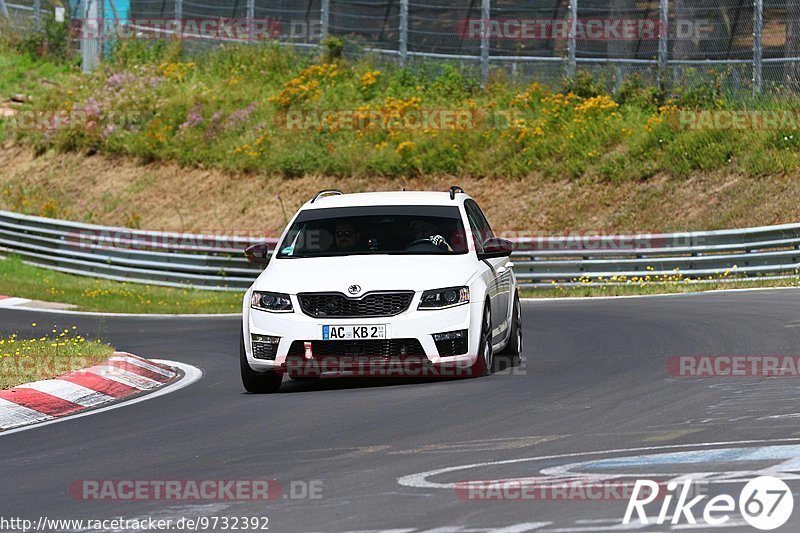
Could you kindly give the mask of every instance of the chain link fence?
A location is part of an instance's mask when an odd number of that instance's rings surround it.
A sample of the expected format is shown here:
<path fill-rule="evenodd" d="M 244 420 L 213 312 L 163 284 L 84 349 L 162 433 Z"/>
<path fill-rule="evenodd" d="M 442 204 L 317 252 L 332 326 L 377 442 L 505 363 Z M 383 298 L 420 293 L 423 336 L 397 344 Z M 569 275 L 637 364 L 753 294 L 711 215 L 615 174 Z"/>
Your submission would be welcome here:
<path fill-rule="evenodd" d="M 16 27 L 37 30 L 41 29 L 43 17 L 47 16 L 55 8 L 49 2 L 40 0 L 0 0 L 0 16 L 4 16 L 10 20 L 12 25 Z"/>
<path fill-rule="evenodd" d="M 98 63 L 90 54 L 99 54 L 105 47 L 93 41 L 109 37 L 106 30 L 86 35 L 87 22 L 101 20 L 135 31 L 136 36 L 179 37 L 209 42 L 276 40 L 301 49 L 316 49 L 328 35 L 343 38 L 347 55 L 377 54 L 415 65 L 432 61 L 456 63 L 465 69 L 472 69 L 486 81 L 493 72 L 501 71 L 510 76 L 552 83 L 574 76 L 578 70 L 586 70 L 616 86 L 634 72 L 654 83 L 669 84 L 722 82 L 734 90 L 758 92 L 767 89 L 800 89 L 800 2 L 793 0 L 544 0 L 533 2 L 506 0 L 224 0 L 73 0 L 68 9 L 74 21 L 82 18 L 84 36 L 77 36 L 91 53 L 83 55 L 90 68 Z M 53 6 L 48 0 L 0 0 L 0 11 L 14 20 L 38 19 Z M 248 31 L 207 31 L 209 21 L 240 21 Z"/>

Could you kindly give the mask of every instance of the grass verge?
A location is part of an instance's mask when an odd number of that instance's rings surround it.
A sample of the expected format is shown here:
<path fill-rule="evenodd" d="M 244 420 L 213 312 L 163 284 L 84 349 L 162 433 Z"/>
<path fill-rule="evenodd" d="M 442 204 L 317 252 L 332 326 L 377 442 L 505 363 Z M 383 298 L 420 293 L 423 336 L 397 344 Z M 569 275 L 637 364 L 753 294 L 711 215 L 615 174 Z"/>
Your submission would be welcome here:
<path fill-rule="evenodd" d="M 291 212 L 322 188 L 340 188 L 348 192 L 372 190 L 445 190 L 456 182 L 477 198 L 496 228 L 513 231 L 629 233 L 713 229 L 775 224 L 799 219 L 800 99 L 796 94 L 765 95 L 756 101 L 727 90 L 715 80 L 724 73 L 708 69 L 681 78 L 683 85 L 661 94 L 648 79 L 632 76 L 615 88 L 584 72 L 572 80 L 546 86 L 496 73 L 484 89 L 466 69 L 430 63 L 405 69 L 367 57 L 357 61 L 300 55 L 274 45 L 234 46 L 189 56 L 180 49 L 180 43 L 125 43 L 93 75 L 80 74 L 72 65 L 22 51 L 38 47 L 0 47 L 0 92 L 32 93 L 31 103 L 12 106 L 20 112 L 18 119 L 5 121 L 9 139 L 0 152 L 0 207 L 17 212 L 108 225 L 197 232 L 223 229 L 229 233 L 258 229 L 277 235 Z M 53 118 L 58 127 L 33 127 L 18 123 L 24 118 Z M 735 117 L 744 125 L 730 128 L 712 117 Z M 773 117 L 774 112 L 787 119 L 770 126 L 758 117 Z"/>
<path fill-rule="evenodd" d="M 113 347 L 100 341 L 87 339 L 78 333 L 76 326 L 62 330 L 56 323 L 50 329 L 43 324 L 31 323 L 30 333 L 18 333 L 0 338 L 0 390 L 5 389 L 21 384 L 44 379 L 50 379 L 69 372 L 89 367 L 106 360 L 114 353 Z"/>
<path fill-rule="evenodd" d="M 211 314 L 240 312 L 243 293 L 171 288 L 130 283 L 123 283 L 70 275 L 27 265 L 17 257 L 0 260 L 0 294 L 9 296 L 76 305 L 78 310 L 110 313 L 173 314 Z"/>

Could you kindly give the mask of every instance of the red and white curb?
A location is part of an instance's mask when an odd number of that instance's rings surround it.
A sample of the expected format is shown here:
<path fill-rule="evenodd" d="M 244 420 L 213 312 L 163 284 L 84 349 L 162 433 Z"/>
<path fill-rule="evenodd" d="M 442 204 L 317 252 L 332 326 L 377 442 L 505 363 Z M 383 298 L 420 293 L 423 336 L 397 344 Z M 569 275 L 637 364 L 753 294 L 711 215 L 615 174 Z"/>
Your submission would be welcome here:
<path fill-rule="evenodd" d="M 128 353 L 117 353 L 104 362 L 86 369 L 68 373 L 57 378 L 30 383 L 0 391 L 0 436 L 12 431 L 17 431 L 33 424 L 52 423 L 67 418 L 72 418 L 118 407 L 127 399 L 143 400 L 177 390 L 199 379 L 201 372 L 194 367 L 173 362 L 148 360 Z M 129 400 L 123 404 L 134 403 Z"/>
<path fill-rule="evenodd" d="M 32 300 L 21 298 L 12 297 L 4 296 L 0 296 L 0 308 L 11 308 L 23 305 L 29 304 Z"/>

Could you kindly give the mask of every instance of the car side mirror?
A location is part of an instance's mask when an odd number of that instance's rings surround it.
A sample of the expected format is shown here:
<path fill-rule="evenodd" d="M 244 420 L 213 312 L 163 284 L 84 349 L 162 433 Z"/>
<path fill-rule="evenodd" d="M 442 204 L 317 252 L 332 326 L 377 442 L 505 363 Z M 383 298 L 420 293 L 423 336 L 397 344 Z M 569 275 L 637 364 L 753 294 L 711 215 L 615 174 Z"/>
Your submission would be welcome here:
<path fill-rule="evenodd" d="M 268 264 L 270 259 L 269 254 L 269 245 L 266 243 L 257 243 L 246 248 L 245 252 L 248 262 L 252 264 L 259 264 L 264 265 Z"/>
<path fill-rule="evenodd" d="M 512 253 L 514 249 L 514 246 L 512 242 L 506 239 L 494 237 L 486 240 L 483 244 L 483 252 L 477 254 L 480 260 L 505 257 L 509 257 Z"/>

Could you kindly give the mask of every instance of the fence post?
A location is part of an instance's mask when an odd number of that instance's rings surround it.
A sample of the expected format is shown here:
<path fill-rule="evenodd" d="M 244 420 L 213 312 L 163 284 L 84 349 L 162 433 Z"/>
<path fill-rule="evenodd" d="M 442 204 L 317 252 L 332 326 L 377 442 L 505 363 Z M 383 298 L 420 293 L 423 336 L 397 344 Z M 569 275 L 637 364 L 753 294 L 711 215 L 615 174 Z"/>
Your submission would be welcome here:
<path fill-rule="evenodd" d="M 182 24 L 183 16 L 183 0 L 175 0 L 174 12 L 175 26 L 175 31 L 179 33 L 177 33 L 176 37 L 181 37 L 183 32 L 183 22 Z"/>
<path fill-rule="evenodd" d="M 577 67 L 577 57 L 576 40 L 577 28 L 578 6 L 578 0 L 570 0 L 569 9 L 569 19 L 568 48 L 568 54 L 567 77 L 572 78 L 575 76 Z"/>
<path fill-rule="evenodd" d="M 330 0 L 321 0 L 321 12 L 320 16 L 321 28 L 321 38 L 324 39 L 329 36 L 330 10 Z"/>
<path fill-rule="evenodd" d="M 34 0 L 34 7 L 33 5 L 34 13 L 34 26 L 36 31 L 39 32 L 41 29 L 41 0 Z"/>
<path fill-rule="evenodd" d="M 252 42 L 255 38 L 255 30 L 254 26 L 255 20 L 255 0 L 247 0 L 247 15 L 246 13 L 248 32 L 248 40 Z"/>
<path fill-rule="evenodd" d="M 409 17 L 409 0 L 400 0 L 400 22 L 399 45 L 401 67 L 405 67 L 408 55 L 408 39 Z"/>
<path fill-rule="evenodd" d="M 666 76 L 668 65 L 668 40 L 669 0 L 660 0 L 659 21 L 658 67 L 658 75 L 657 75 L 659 91 L 664 89 L 664 80 Z"/>
<path fill-rule="evenodd" d="M 763 19 L 763 0 L 754 0 L 754 20 L 753 43 L 753 95 L 761 93 L 762 87 L 762 62 L 763 54 L 762 41 Z"/>
<path fill-rule="evenodd" d="M 82 72 L 89 73 L 96 69 L 99 63 L 100 47 L 100 38 L 102 26 L 101 16 L 99 6 L 99 0 L 84 0 L 81 2 L 82 8 L 83 28 L 81 38 Z M 94 35 L 90 34 L 94 31 Z"/>
<path fill-rule="evenodd" d="M 9 18 L 9 13 L 6 5 L 5 0 L 0 0 L 0 14 L 4 16 L 5 18 Z"/>
<path fill-rule="evenodd" d="M 482 8 L 481 25 L 482 29 L 481 34 L 481 74 L 482 84 L 485 88 L 488 82 L 490 71 L 490 56 L 491 30 L 490 26 L 491 22 L 491 0 L 482 0 Z"/>

